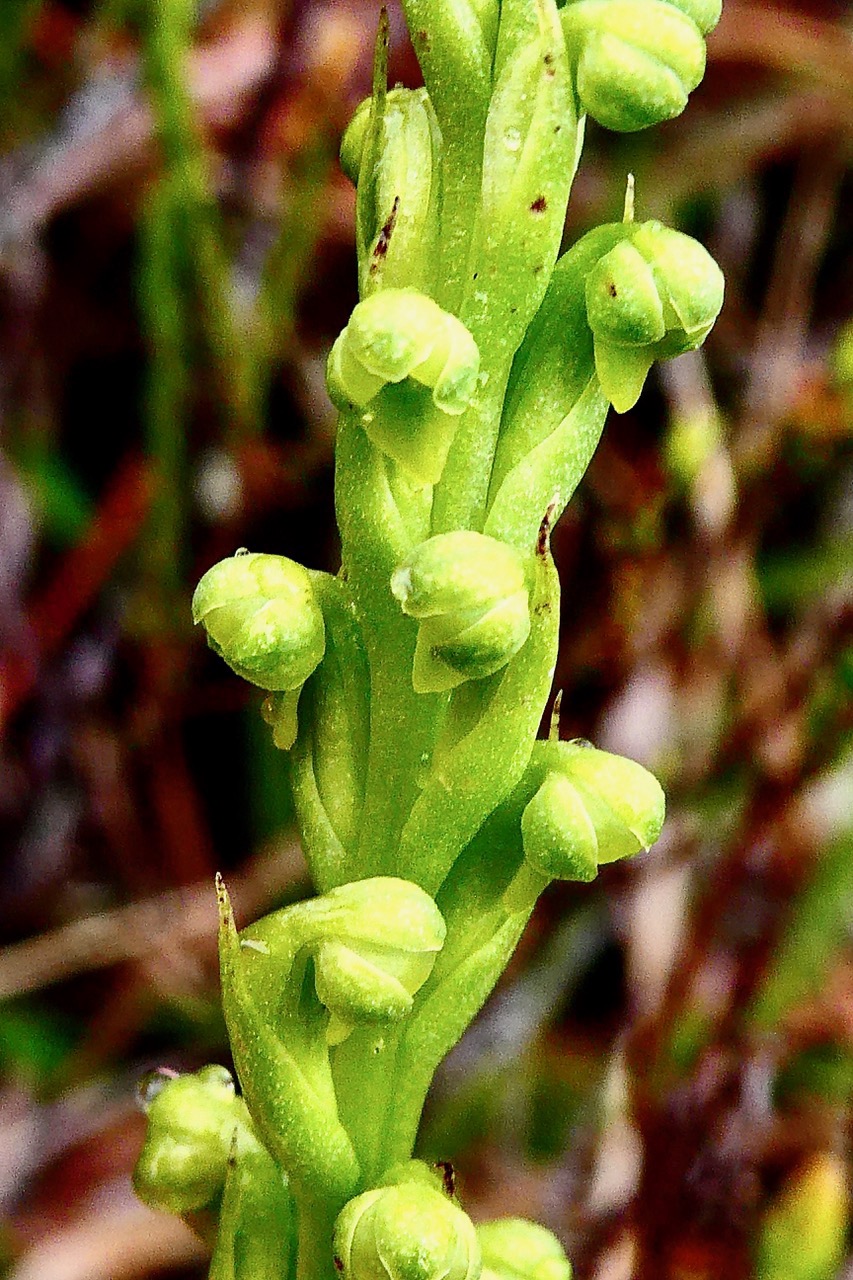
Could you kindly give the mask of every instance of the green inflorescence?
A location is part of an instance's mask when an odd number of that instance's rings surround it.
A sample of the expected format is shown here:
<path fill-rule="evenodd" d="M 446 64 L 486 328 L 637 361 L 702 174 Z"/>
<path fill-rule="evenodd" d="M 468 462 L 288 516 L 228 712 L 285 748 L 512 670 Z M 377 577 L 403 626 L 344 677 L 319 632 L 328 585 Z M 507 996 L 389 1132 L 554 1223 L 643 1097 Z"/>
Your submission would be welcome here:
<path fill-rule="evenodd" d="M 226 887 L 218 883 L 223 1002 L 241 1094 L 219 1068 L 157 1082 L 147 1095 L 149 1132 L 135 1178 L 141 1197 L 211 1227 L 214 1280 L 369 1280 L 475 1280 L 484 1277 L 571 1280 L 562 1246 L 543 1227 L 511 1217 L 477 1229 L 435 1171 L 411 1159 L 423 1102 L 436 1067 L 474 1017 L 506 966 L 542 889 L 553 879 L 591 881 L 601 865 L 648 848 L 660 834 L 665 810 L 662 789 L 644 767 L 582 743 L 535 739 L 552 684 L 558 638 L 559 586 L 549 548 L 550 531 L 585 473 L 611 404 L 621 413 L 635 404 L 653 362 L 693 349 L 705 339 L 722 305 L 723 277 L 701 245 L 657 222 L 635 222 L 630 200 L 623 221 L 597 227 L 560 257 L 566 210 L 588 115 L 610 129 L 634 131 L 678 115 L 704 72 L 704 38 L 720 16 L 713 0 L 490 0 L 403 0 L 425 88 L 387 88 L 388 24 L 380 20 L 371 97 L 359 107 L 342 143 L 342 166 L 357 186 L 358 304 L 328 358 L 328 388 L 339 413 L 335 493 L 343 562 L 338 576 L 309 571 L 280 556 L 242 553 L 211 567 L 196 589 L 192 612 L 216 652 L 241 676 L 268 692 L 263 712 L 288 760 L 303 846 L 319 895 L 236 931 Z"/>

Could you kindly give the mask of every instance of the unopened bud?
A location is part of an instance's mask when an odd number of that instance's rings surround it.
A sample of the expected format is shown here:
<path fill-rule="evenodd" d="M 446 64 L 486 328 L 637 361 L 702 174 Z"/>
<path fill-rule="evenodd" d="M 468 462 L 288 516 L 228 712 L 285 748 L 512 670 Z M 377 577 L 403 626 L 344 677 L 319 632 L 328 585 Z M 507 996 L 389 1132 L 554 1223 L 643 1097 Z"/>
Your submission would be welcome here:
<path fill-rule="evenodd" d="M 253 925 L 244 935 L 253 947 L 260 944 L 274 961 L 279 954 L 291 955 L 295 948 L 306 947 L 313 956 L 317 997 L 332 1015 L 327 1038 L 336 1044 L 345 1038 L 356 1024 L 394 1022 L 409 1014 L 415 994 L 429 977 L 445 938 L 445 923 L 433 899 L 417 885 L 394 877 L 375 877 L 338 886 L 320 898 L 276 912 Z"/>
<path fill-rule="evenodd" d="M 212 1204 L 223 1189 L 235 1130 L 247 1130 L 248 1118 L 244 1103 L 236 1096 L 233 1079 L 224 1067 L 208 1066 L 193 1075 L 159 1076 L 159 1088 L 143 1091 L 142 1100 L 147 1112 L 148 1126 L 145 1141 L 133 1174 L 134 1187 L 140 1198 L 152 1207 L 176 1213 L 187 1213 Z"/>
<path fill-rule="evenodd" d="M 634 761 L 598 750 L 583 742 L 536 742 L 531 766 L 544 774 L 543 781 L 522 814 L 522 833 L 525 858 L 545 875 L 555 878 L 593 880 L 597 866 L 646 850 L 658 839 L 663 825 L 665 806 L 663 791 L 654 776 Z"/>
<path fill-rule="evenodd" d="M 359 421 L 374 445 L 388 455 L 419 485 L 434 484 L 440 477 L 457 428 L 457 420 L 474 399 L 479 371 L 479 351 L 470 333 L 455 316 L 442 310 L 432 299 L 412 288 L 388 288 L 372 294 L 356 305 L 349 322 L 333 346 L 326 369 L 330 395 L 339 408 L 365 410 Z"/>
<path fill-rule="evenodd" d="M 481 679 L 503 668 L 525 642 L 530 630 L 529 602 L 524 560 L 514 548 L 477 532 L 464 530 L 436 536 L 419 545 L 392 576 L 391 589 L 406 614 L 420 621 L 413 671 L 413 684 L 417 692 L 435 692 L 452 688 L 466 680 Z"/>
<path fill-rule="evenodd" d="M 624 237 L 595 263 L 585 278 L 586 315 L 593 334 L 595 366 L 601 387 L 618 412 L 624 412 L 635 404 L 652 363 L 698 347 L 708 334 L 722 306 L 724 289 L 722 273 L 708 252 L 694 239 L 653 221 L 642 224 L 624 223 Z"/>
<path fill-rule="evenodd" d="M 706 23 L 712 16 L 713 5 L 704 0 L 685 0 L 685 4 L 658 0 L 575 0 L 560 11 L 581 109 L 607 128 L 626 133 L 640 130 L 677 116 L 683 111 L 689 95 L 701 81 L 705 68 L 704 27 L 694 21 L 693 12 Z"/>
<path fill-rule="evenodd" d="M 195 591 L 192 604 L 193 622 L 203 624 L 209 644 L 239 676 L 264 689 L 272 691 L 290 691 L 300 688 L 321 661 L 326 643 L 323 616 L 316 599 L 307 569 L 284 557 L 257 553 L 240 553 L 214 565 L 202 578 Z"/>
<path fill-rule="evenodd" d="M 337 1220 L 334 1239 L 335 1253 L 340 1262 L 345 1280 L 477 1280 L 480 1273 L 480 1251 L 474 1226 L 463 1210 L 440 1191 L 419 1183 L 409 1182 L 396 1186 L 379 1188 L 363 1193 L 346 1205 Z"/>
<path fill-rule="evenodd" d="M 332 907 L 341 906 L 342 914 L 336 918 L 335 937 L 322 942 L 315 953 L 315 978 L 318 997 L 334 1016 L 329 1038 L 338 1041 L 345 1038 L 354 1024 L 393 1022 L 405 1017 L 412 1008 L 413 997 L 429 977 L 445 938 L 445 923 L 432 898 L 413 883 L 389 877 L 378 877 L 333 889 L 327 896 Z"/>

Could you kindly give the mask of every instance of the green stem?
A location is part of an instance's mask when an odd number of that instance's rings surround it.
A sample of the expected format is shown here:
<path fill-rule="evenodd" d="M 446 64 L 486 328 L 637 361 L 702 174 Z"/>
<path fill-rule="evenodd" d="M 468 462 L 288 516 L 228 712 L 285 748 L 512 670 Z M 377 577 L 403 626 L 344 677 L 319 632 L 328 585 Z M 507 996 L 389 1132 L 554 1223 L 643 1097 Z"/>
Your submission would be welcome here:
<path fill-rule="evenodd" d="M 298 1233 L 296 1280 L 337 1280 L 333 1257 L 332 1240 L 335 1220 L 342 1205 L 334 1203 L 300 1200 L 297 1205 Z"/>
<path fill-rule="evenodd" d="M 395 861 L 400 832 L 419 791 L 419 781 L 430 760 L 439 717 L 447 699 L 441 695 L 416 695 L 412 686 L 412 669 L 417 632 L 417 624 L 404 616 L 390 589 L 391 575 L 412 547 L 411 537 L 392 490 L 384 458 L 372 444 L 354 416 L 343 416 L 339 428 L 336 477 L 336 495 L 342 539 L 344 570 L 351 587 L 362 624 L 370 667 L 371 717 L 365 797 L 356 863 L 361 875 L 392 874 L 396 869 Z"/>
<path fill-rule="evenodd" d="M 362 1183 L 366 1188 L 374 1184 L 387 1166 L 384 1141 L 397 1105 L 399 1075 L 396 1067 L 401 1027 L 378 1031 L 374 1029 L 358 1029 L 335 1051 L 333 1065 L 336 1092 L 340 1101 L 341 1119 L 351 1138 L 362 1172 Z M 417 1123 L 417 1116 L 409 1134 L 407 1157 L 414 1145 Z"/>

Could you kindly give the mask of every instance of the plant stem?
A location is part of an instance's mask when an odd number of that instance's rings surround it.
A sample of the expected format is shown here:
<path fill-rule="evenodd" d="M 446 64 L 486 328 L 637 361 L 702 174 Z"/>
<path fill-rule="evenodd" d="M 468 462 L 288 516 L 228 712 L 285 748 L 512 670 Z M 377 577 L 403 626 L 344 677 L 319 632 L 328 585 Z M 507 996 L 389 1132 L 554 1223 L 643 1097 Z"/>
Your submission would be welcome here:
<path fill-rule="evenodd" d="M 335 1219 L 341 1206 L 302 1200 L 297 1204 L 298 1234 L 296 1280 L 336 1280 L 331 1245 Z"/>

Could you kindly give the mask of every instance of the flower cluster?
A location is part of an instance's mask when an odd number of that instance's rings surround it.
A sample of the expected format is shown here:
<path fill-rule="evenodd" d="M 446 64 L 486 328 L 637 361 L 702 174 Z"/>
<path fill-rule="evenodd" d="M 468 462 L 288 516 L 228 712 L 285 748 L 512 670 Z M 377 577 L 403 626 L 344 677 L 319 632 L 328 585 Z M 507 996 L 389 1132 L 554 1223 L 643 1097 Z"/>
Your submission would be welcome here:
<path fill-rule="evenodd" d="M 572 1271 L 556 1238 L 535 1224 L 512 1218 L 476 1228 L 433 1170 L 411 1159 L 421 1108 L 435 1068 L 478 1011 L 511 956 L 541 890 L 553 879 L 592 881 L 600 866 L 650 847 L 663 827 L 664 793 L 644 767 L 580 742 L 536 739 L 555 668 L 560 596 L 548 536 L 590 462 L 610 406 L 623 413 L 636 402 L 652 365 L 700 345 L 723 304 L 721 272 L 700 244 L 656 222 L 635 222 L 630 200 L 623 220 L 595 228 L 560 256 L 565 216 L 588 115 L 610 129 L 633 131 L 676 116 L 703 75 L 706 35 L 720 15 L 712 0 L 429 0 L 403 0 L 425 87 L 387 88 L 388 26 L 380 22 L 371 95 L 358 109 L 342 143 L 342 166 L 357 187 L 358 304 L 328 357 L 327 388 L 339 412 L 335 491 L 343 564 L 334 577 L 274 555 L 239 552 L 206 572 L 193 599 L 193 618 L 231 669 L 267 694 L 262 710 L 286 759 L 302 841 L 318 894 L 237 932 L 225 886 L 219 882 L 222 1000 L 242 1096 L 221 1069 L 157 1080 L 147 1093 L 149 1132 L 135 1176 L 140 1196 L 209 1228 L 215 1241 L 213 1280 L 331 1280 L 337 1268 L 347 1280 L 569 1280 Z"/>

